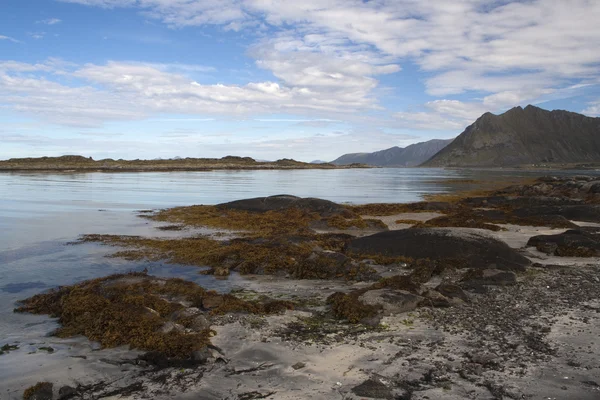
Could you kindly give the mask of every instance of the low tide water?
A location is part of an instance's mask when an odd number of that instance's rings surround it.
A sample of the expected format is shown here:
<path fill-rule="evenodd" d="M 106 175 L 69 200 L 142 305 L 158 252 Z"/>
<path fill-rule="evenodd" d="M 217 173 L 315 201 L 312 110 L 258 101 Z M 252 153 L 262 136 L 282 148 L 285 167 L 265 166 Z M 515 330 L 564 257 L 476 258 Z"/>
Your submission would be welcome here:
<path fill-rule="evenodd" d="M 490 180 L 541 175 L 541 172 L 513 171 L 480 171 L 429 169 L 345 169 L 339 170 L 235 171 L 130 173 L 0 173 L 0 346 L 9 343 L 43 342 L 46 335 L 56 327 L 56 322 L 45 316 L 16 314 L 12 312 L 17 301 L 52 288 L 110 274 L 147 268 L 154 275 L 183 277 L 218 290 L 225 290 L 236 285 L 244 285 L 238 276 L 223 282 L 198 274 L 196 268 L 159 263 L 133 262 L 105 257 L 112 249 L 95 244 L 68 245 L 81 235 L 89 233 L 158 236 L 179 235 L 157 230 L 156 224 L 138 217 L 136 211 L 195 204 L 213 204 L 245 198 L 281 194 L 321 198 L 343 203 L 363 204 L 368 203 L 419 201 L 424 194 L 449 192 L 461 187 L 448 183 L 455 179 Z M 0 357 L 0 381 L 11 378 L 8 363 L 16 360 L 5 355 Z M 575 173 L 562 171 L 555 174 Z"/>

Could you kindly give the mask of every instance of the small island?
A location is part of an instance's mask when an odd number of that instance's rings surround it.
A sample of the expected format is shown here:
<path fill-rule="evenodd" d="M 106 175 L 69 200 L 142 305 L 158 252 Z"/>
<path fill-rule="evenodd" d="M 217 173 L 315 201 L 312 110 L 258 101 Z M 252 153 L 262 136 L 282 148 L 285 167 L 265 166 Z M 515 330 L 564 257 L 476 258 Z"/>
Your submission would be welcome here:
<path fill-rule="evenodd" d="M 249 157 L 227 156 L 219 159 L 213 158 L 187 158 L 144 160 L 117 160 L 109 159 L 95 160 L 91 158 L 78 155 L 66 155 L 58 157 L 18 158 L 0 161 L 0 172 L 7 171 L 78 171 L 91 172 L 95 171 L 112 172 L 149 172 L 172 171 L 198 171 L 221 170 L 280 170 L 303 169 L 337 169 L 360 168 L 373 168 L 364 164 L 336 165 L 329 163 L 307 163 L 289 159 L 282 159 L 275 161 L 257 161 Z"/>

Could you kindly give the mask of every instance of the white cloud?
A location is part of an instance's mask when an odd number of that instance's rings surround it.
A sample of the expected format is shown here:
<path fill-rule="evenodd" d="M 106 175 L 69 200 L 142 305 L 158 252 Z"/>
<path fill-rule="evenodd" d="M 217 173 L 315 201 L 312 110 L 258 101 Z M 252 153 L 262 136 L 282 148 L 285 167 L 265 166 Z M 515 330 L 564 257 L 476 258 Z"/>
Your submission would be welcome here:
<path fill-rule="evenodd" d="M 42 39 L 46 36 L 47 33 L 45 32 L 27 32 L 28 35 L 33 38 L 37 40 Z"/>
<path fill-rule="evenodd" d="M 89 64 L 79 66 L 52 59 L 40 64 L 30 64 L 13 61 L 0 62 L 0 102 L 16 111 L 36 115 L 50 122 L 76 126 L 98 126 L 107 121 L 116 120 L 142 119 L 160 113 L 202 116 L 226 115 L 241 116 L 268 114 L 273 112 L 322 116 L 349 114 L 376 107 L 373 99 L 367 96 L 367 92 L 351 88 L 331 90 L 327 87 L 312 87 L 287 85 L 274 82 L 252 82 L 245 85 L 202 84 L 184 74 L 172 70 L 203 71 L 204 67 L 158 64 L 111 62 L 104 65 Z M 68 86 L 57 81 L 65 79 L 87 82 Z M 36 73 L 35 77 L 28 73 Z"/>
<path fill-rule="evenodd" d="M 582 111 L 583 114 L 590 116 L 600 117 L 600 100 L 588 104 L 587 108 Z"/>
<path fill-rule="evenodd" d="M 172 27 L 219 25 L 224 29 L 263 32 L 268 25 L 271 39 L 259 42 L 250 50 L 259 67 L 270 70 L 279 79 L 278 86 L 253 87 L 281 93 L 286 88 L 301 89 L 320 94 L 324 89 L 340 92 L 340 97 L 357 97 L 362 104 L 373 104 L 372 91 L 379 84 L 375 76 L 399 71 L 398 64 L 410 61 L 429 73 L 425 83 L 428 95 L 443 97 L 469 92 L 485 97 L 484 104 L 491 109 L 552 95 L 567 86 L 599 78 L 600 53 L 597 48 L 600 38 L 600 2 L 593 0 L 537 0 L 521 1 L 457 0 L 450 2 L 427 0 L 314 0 L 292 1 L 264 0 L 60 0 L 69 2 L 102 7 L 135 7 L 147 17 L 159 20 Z"/>
<path fill-rule="evenodd" d="M 51 25 L 55 25 L 61 23 L 62 21 L 61 19 L 55 18 L 48 18 L 50 19 L 39 20 L 41 21 L 36 21 L 36 23 L 41 24 Z"/>
<path fill-rule="evenodd" d="M 479 117 L 490 109 L 484 105 L 476 102 L 467 103 L 455 100 L 437 100 L 424 104 L 425 111 L 411 112 L 398 112 L 393 115 L 396 121 L 396 126 L 405 128 L 427 130 L 439 130 L 460 132 L 467 126 L 475 121 Z"/>
<path fill-rule="evenodd" d="M 0 40 L 4 40 L 9 41 L 15 43 L 20 43 L 20 41 L 8 36 L 0 35 Z"/>

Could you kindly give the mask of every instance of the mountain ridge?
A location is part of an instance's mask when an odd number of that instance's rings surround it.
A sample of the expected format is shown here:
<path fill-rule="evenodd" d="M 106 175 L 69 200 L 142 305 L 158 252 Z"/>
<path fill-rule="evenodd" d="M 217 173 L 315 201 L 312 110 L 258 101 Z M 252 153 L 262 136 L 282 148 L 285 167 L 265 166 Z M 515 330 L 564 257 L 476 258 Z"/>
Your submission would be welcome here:
<path fill-rule="evenodd" d="M 382 150 L 370 153 L 351 153 L 345 154 L 330 162 L 336 165 L 346 165 L 356 163 L 366 164 L 375 166 L 398 167 L 407 167 L 416 166 L 427 160 L 454 140 L 452 139 L 435 139 L 424 142 L 421 142 L 410 145 L 404 148 L 397 146 Z"/>
<path fill-rule="evenodd" d="M 486 112 L 470 125 L 450 144 L 422 164 L 423 167 L 503 167 L 533 164 L 556 163 L 574 163 L 600 161 L 600 119 L 564 110 L 545 110 L 532 105 L 523 108 L 518 106 L 498 115 Z"/>

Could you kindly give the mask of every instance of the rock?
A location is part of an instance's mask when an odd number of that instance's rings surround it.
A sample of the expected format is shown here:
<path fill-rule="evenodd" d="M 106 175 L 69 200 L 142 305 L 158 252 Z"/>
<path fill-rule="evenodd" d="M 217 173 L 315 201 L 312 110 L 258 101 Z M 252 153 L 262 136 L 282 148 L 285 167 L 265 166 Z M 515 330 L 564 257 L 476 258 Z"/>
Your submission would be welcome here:
<path fill-rule="evenodd" d="M 208 361 L 212 356 L 212 351 L 206 347 L 202 348 L 204 349 L 193 351 L 191 355 L 191 360 L 199 364 L 204 364 L 208 362 Z"/>
<path fill-rule="evenodd" d="M 195 316 L 191 322 L 189 326 L 189 328 L 197 332 L 199 332 L 210 328 L 211 324 L 209 320 L 205 315 L 201 314 Z"/>
<path fill-rule="evenodd" d="M 435 263 L 428 260 L 418 260 L 413 270 L 410 275 L 411 280 L 416 284 L 424 284 L 428 282 L 434 274 L 438 268 L 438 267 Z"/>
<path fill-rule="evenodd" d="M 213 275 L 216 276 L 228 276 L 230 275 L 230 271 L 228 267 L 220 267 L 218 266 L 213 268 Z"/>
<path fill-rule="evenodd" d="M 215 308 L 219 306 L 223 303 L 223 299 L 222 296 L 209 296 L 211 295 L 204 297 L 202 300 L 202 307 L 205 309 L 211 309 Z"/>
<path fill-rule="evenodd" d="M 420 306 L 444 307 L 449 307 L 453 305 L 449 298 L 446 297 L 439 292 L 435 290 L 428 290 L 422 294 L 424 298 L 419 305 Z"/>
<path fill-rule="evenodd" d="M 402 290 L 380 289 L 372 290 L 366 292 L 358 298 L 359 301 L 368 305 L 379 305 L 383 307 L 383 315 L 397 314 L 411 311 L 417 308 L 423 297 Z"/>
<path fill-rule="evenodd" d="M 516 274 L 510 271 L 505 271 L 494 269 L 479 270 L 471 269 L 462 277 L 463 287 L 464 287 L 478 291 L 483 291 L 485 290 L 484 286 L 504 286 L 515 285 L 517 282 L 517 278 Z"/>
<path fill-rule="evenodd" d="M 163 333 L 168 333 L 174 331 L 181 332 L 185 330 L 185 329 L 182 325 L 175 323 L 171 321 L 168 321 L 162 326 L 161 331 Z"/>
<path fill-rule="evenodd" d="M 546 216 L 550 218 L 554 216 L 560 216 L 572 221 L 592 222 L 596 223 L 600 222 L 600 205 L 592 204 L 583 204 L 579 205 L 571 205 L 549 206 L 531 207 L 516 209 L 512 213 L 519 217 Z"/>
<path fill-rule="evenodd" d="M 490 353 L 479 353 L 471 355 L 471 362 L 477 364 L 481 365 L 485 367 L 495 366 L 499 364 L 499 359 L 497 355 Z"/>
<path fill-rule="evenodd" d="M 436 287 L 436 290 L 443 295 L 449 298 L 455 299 L 459 299 L 465 302 L 469 302 L 469 296 L 463 290 L 460 286 L 452 284 L 446 283 L 442 283 Z"/>
<path fill-rule="evenodd" d="M 25 390 L 23 397 L 24 400 L 53 400 L 53 384 L 49 382 L 40 382 L 35 385 Z"/>
<path fill-rule="evenodd" d="M 307 365 L 305 363 L 301 362 L 297 362 L 296 364 L 292 365 L 292 367 L 294 370 L 298 370 L 303 368 Z"/>
<path fill-rule="evenodd" d="M 392 398 L 392 393 L 391 389 L 381 382 L 377 380 L 373 379 L 369 379 L 351 389 L 354 394 L 360 397 L 379 399 L 388 399 Z"/>
<path fill-rule="evenodd" d="M 304 198 L 288 195 L 275 195 L 277 196 L 261 197 L 241 200 L 220 204 L 217 207 L 224 209 L 228 209 L 255 212 L 264 212 L 276 210 L 283 210 L 292 208 L 296 208 L 310 212 L 314 212 L 319 214 L 324 217 L 339 214 L 348 214 L 347 208 L 339 204 L 326 200 L 314 198 Z"/>
<path fill-rule="evenodd" d="M 549 254 L 560 256 L 566 256 L 587 257 L 600 256 L 600 228 L 592 227 L 587 228 L 581 228 L 574 230 L 569 230 L 563 233 L 554 235 L 540 235 L 529 238 L 527 245 L 536 247 L 540 251 Z"/>
<path fill-rule="evenodd" d="M 59 400 L 65 400 L 74 397 L 77 393 L 76 389 L 70 386 L 66 385 L 60 388 L 58 393 L 59 395 Z"/>
<path fill-rule="evenodd" d="M 346 246 L 349 253 L 391 256 L 402 256 L 416 259 L 449 260 L 466 268 L 488 269 L 490 268 L 506 270 L 523 271 L 531 262 L 506 244 L 490 235 L 479 230 L 466 228 L 412 228 L 408 229 L 383 232 L 353 240 Z"/>
<path fill-rule="evenodd" d="M 584 203 L 582 199 L 572 199 L 567 197 L 527 196 L 523 197 L 509 196 L 491 196 L 487 197 L 475 197 L 464 199 L 460 203 L 472 207 L 491 207 L 527 208 L 538 206 L 576 205 Z"/>

